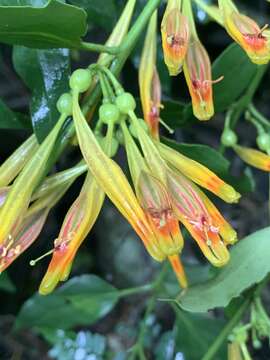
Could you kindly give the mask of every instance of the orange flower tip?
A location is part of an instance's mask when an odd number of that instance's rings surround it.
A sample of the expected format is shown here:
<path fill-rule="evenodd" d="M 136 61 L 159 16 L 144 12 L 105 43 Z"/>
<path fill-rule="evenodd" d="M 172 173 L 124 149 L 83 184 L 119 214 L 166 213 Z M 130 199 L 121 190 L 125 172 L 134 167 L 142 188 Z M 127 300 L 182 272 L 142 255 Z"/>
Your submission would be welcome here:
<path fill-rule="evenodd" d="M 237 203 L 241 197 L 241 194 L 240 194 L 231 186 L 227 184 L 223 184 L 220 188 L 219 191 L 219 195 L 222 199 L 228 203 Z"/>
<path fill-rule="evenodd" d="M 222 236 L 225 243 L 228 244 L 232 245 L 236 243 L 238 240 L 237 232 L 233 229 L 231 229 L 229 233 L 228 231 L 226 234 L 223 235 L 222 233 L 221 236 Z"/>
<path fill-rule="evenodd" d="M 176 276 L 179 283 L 182 289 L 186 289 L 188 286 L 188 281 L 185 273 L 184 268 L 182 264 L 178 255 L 173 255 L 168 257 L 169 260 Z"/>

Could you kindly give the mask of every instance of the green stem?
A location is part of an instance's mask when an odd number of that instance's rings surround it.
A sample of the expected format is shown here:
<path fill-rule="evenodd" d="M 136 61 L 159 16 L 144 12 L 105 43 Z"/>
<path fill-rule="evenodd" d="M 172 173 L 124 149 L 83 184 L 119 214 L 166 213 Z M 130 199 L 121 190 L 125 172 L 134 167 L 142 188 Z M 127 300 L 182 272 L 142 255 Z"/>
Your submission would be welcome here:
<path fill-rule="evenodd" d="M 81 50 L 102 53 L 107 53 L 112 55 L 116 55 L 120 53 L 121 52 L 121 48 L 120 46 L 112 47 L 114 46 L 109 46 L 87 42 L 81 42 L 78 48 L 76 49 Z"/>
<path fill-rule="evenodd" d="M 268 127 L 270 127 L 270 123 L 268 119 L 261 114 L 255 107 L 251 102 L 248 106 L 248 109 L 251 115 L 252 115 L 259 121 L 264 125 Z"/>
<path fill-rule="evenodd" d="M 247 310 L 251 302 L 251 297 L 247 298 L 244 302 L 238 309 L 230 320 L 225 326 L 213 343 L 209 348 L 207 352 L 203 357 L 202 360 L 212 360 L 216 358 L 215 356 L 221 346 L 226 340 L 228 336 L 236 325 L 238 324 L 246 310 Z"/>
<path fill-rule="evenodd" d="M 124 297 L 136 294 L 140 294 L 140 293 L 152 291 L 154 287 L 153 283 L 150 283 L 145 285 L 131 288 L 120 290 L 118 293 L 120 297 Z"/>

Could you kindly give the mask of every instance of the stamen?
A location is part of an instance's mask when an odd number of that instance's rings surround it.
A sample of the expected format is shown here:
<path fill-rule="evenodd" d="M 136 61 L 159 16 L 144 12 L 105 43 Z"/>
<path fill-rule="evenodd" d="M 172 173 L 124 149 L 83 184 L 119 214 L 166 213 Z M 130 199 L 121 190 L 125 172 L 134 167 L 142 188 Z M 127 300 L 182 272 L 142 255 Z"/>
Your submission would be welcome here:
<path fill-rule="evenodd" d="M 51 249 L 51 250 L 37 258 L 38 259 L 32 260 L 29 262 L 30 266 L 35 266 L 38 261 L 39 263 L 39 261 L 53 253 L 55 250 L 56 249 Z"/>
<path fill-rule="evenodd" d="M 269 26 L 269 24 L 265 24 L 260 30 L 260 33 L 259 31 L 258 36 L 262 35 L 262 34 Z"/>
<path fill-rule="evenodd" d="M 160 118 L 159 119 L 160 124 L 161 122 L 161 126 L 162 124 L 164 128 L 171 134 L 175 133 L 174 132 L 174 130 L 170 127 Z"/>

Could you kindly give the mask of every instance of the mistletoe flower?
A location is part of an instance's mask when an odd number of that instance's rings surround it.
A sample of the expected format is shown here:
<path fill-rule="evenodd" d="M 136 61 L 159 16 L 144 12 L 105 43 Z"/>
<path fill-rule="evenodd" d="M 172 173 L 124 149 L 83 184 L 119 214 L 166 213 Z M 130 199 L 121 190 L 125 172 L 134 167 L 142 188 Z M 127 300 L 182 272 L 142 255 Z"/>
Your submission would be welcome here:
<path fill-rule="evenodd" d="M 157 15 L 157 11 L 155 11 L 149 23 L 149 24 L 142 54 L 141 59 L 139 70 L 139 83 L 141 99 L 144 116 L 144 118 L 148 125 L 151 133 L 153 137 L 158 138 L 159 136 L 159 117 L 161 105 L 161 87 L 158 73 L 156 67 L 156 31 Z"/>
<path fill-rule="evenodd" d="M 252 166 L 261 170 L 268 172 L 270 172 L 270 156 L 258 150 L 241 146 L 239 145 L 234 145 L 233 148 L 237 154 L 243 161 Z"/>
<path fill-rule="evenodd" d="M 211 64 L 207 52 L 199 40 L 194 38 L 190 43 L 184 64 L 184 72 L 187 83 L 192 100 L 193 112 L 196 117 L 200 120 L 208 120 L 214 115 L 213 96 L 212 85 L 220 81 L 223 77 L 216 80 L 212 80 L 211 69 Z"/>
<path fill-rule="evenodd" d="M 179 219 L 184 225 L 198 244 L 207 259 L 215 266 L 222 266 L 228 262 L 229 258 L 229 253 L 224 242 L 221 239 L 219 235 L 220 230 L 219 225 L 219 221 L 215 218 L 212 217 L 199 193 L 193 184 L 181 174 L 174 171 L 170 171 L 167 173 L 168 181 L 168 185 L 174 205 L 175 211 Z"/>
<path fill-rule="evenodd" d="M 39 292 L 44 295 L 46 295 L 52 291 L 56 286 L 58 282 L 66 280 L 69 274 L 73 260 L 81 244 L 91 229 L 97 218 L 101 209 L 104 199 L 104 193 L 97 184 L 92 175 L 89 172 L 86 179 L 79 196 L 72 205 L 65 218 L 59 235 L 55 241 L 52 259 L 40 286 Z"/>
<path fill-rule="evenodd" d="M 122 214 L 130 223 L 144 243 L 148 251 L 156 260 L 161 261 L 164 259 L 164 255 L 160 251 L 152 240 L 154 236 L 153 232 L 149 225 L 145 215 L 134 193 L 123 172 L 116 162 L 109 158 L 104 152 L 97 141 L 92 131 L 89 127 L 83 115 L 78 102 L 78 89 L 73 78 L 72 83 L 74 93 L 73 94 L 73 117 L 80 148 L 87 164 L 90 170 L 100 187 L 106 194 Z M 87 91 L 87 88 L 80 88 L 79 90 Z"/>
<path fill-rule="evenodd" d="M 184 59 L 186 55 L 188 46 L 189 38 L 189 28 L 187 18 L 180 12 L 182 1 L 180 0 L 169 0 L 167 6 L 161 25 L 162 43 L 164 56 L 164 60 L 168 68 L 170 76 L 176 76 L 181 72 Z"/>
<path fill-rule="evenodd" d="M 230 36 L 244 49 L 251 60 L 253 62 L 256 64 L 267 64 L 270 59 L 270 35 L 268 30 L 267 32 L 268 24 L 261 28 L 259 26 L 254 20 L 240 13 L 239 12 L 234 4 L 231 0 L 219 0 L 219 5 L 223 17 L 223 21 L 226 29 Z"/>

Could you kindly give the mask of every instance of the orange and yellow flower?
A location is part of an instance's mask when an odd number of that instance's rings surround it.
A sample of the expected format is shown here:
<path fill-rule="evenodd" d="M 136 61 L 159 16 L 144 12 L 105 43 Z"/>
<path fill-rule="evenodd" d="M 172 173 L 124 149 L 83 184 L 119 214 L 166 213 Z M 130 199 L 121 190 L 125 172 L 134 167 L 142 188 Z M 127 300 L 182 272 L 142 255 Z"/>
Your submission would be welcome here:
<path fill-rule="evenodd" d="M 187 52 L 188 45 L 190 33 L 187 18 L 181 12 L 182 0 L 168 0 L 167 6 L 163 17 L 161 27 L 162 41 L 164 60 L 168 68 L 170 76 L 175 76 L 179 74 L 182 70 L 183 62 Z"/>
<path fill-rule="evenodd" d="M 267 30 L 268 24 L 261 28 L 259 26 L 255 21 L 247 16 L 240 13 L 239 12 L 234 3 L 230 0 L 219 0 L 219 7 L 221 11 L 223 18 L 223 22 L 226 29 L 228 33 L 246 52 L 252 62 L 259 65 L 268 63 L 270 59 L 270 32 Z"/>

